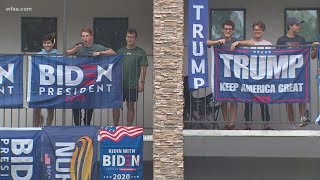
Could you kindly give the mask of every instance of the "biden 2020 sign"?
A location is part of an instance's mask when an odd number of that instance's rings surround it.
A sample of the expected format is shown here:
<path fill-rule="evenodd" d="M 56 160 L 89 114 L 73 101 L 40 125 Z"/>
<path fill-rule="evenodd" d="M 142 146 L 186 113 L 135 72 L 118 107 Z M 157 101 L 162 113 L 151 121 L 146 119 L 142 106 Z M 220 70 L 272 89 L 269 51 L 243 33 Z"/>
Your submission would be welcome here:
<path fill-rule="evenodd" d="M 100 180 L 112 180 L 116 179 L 131 180 L 143 180 L 143 127 L 108 126 L 106 127 L 102 127 L 100 131 Z"/>

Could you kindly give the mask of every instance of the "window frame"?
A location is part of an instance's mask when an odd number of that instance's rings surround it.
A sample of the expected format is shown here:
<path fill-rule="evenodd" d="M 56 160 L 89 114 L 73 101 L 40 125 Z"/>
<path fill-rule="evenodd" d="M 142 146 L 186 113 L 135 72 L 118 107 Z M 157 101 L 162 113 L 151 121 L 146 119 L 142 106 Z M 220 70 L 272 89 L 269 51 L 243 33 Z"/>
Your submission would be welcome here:
<path fill-rule="evenodd" d="M 129 26 L 129 18 L 127 17 L 94 17 L 93 20 L 93 39 L 94 43 L 97 43 L 102 45 L 108 48 L 112 48 L 115 52 L 116 51 L 120 48 L 126 45 L 126 41 L 125 38 L 126 34 L 125 33 Z M 117 19 L 126 21 L 126 25 L 125 32 L 123 32 L 122 36 L 119 41 L 120 42 L 119 44 L 123 46 L 117 48 L 113 47 L 112 42 L 112 41 L 110 42 L 111 46 L 109 47 L 105 44 L 97 42 L 97 39 L 99 39 L 98 34 L 96 30 L 97 30 L 96 28 L 98 21 L 105 20 L 117 20 Z M 116 33 L 115 31 L 114 33 Z M 116 35 L 115 37 L 117 37 Z"/>
<path fill-rule="evenodd" d="M 57 49 L 58 39 L 58 18 L 56 17 L 21 17 L 21 52 L 39 52 L 39 49 L 32 49 L 36 47 L 31 46 L 33 47 L 31 48 L 25 49 L 25 44 L 30 45 L 31 43 L 27 41 L 31 38 L 27 37 L 26 33 L 28 30 L 28 26 L 23 26 L 27 23 L 23 21 L 34 20 L 39 20 L 48 21 L 49 24 L 52 21 L 54 21 L 52 27 L 46 27 L 46 32 L 43 32 L 42 29 L 37 29 L 40 31 L 36 33 L 40 35 L 38 36 L 37 37 L 37 41 L 41 41 L 41 42 L 38 42 L 41 44 L 41 48 L 40 51 L 42 48 L 42 38 L 44 35 L 51 33 L 55 33 L 55 44 L 53 48 Z M 51 28 L 55 29 L 52 31 L 50 31 Z"/>
<path fill-rule="evenodd" d="M 284 11 L 284 35 L 288 34 L 287 33 L 287 11 L 301 11 L 299 10 L 304 11 L 313 10 L 317 11 L 318 25 L 318 32 L 314 32 L 317 33 L 315 34 L 319 36 L 320 32 L 320 8 L 313 8 L 315 7 L 310 8 L 306 7 L 307 8 L 285 8 Z M 306 41 L 308 42 L 307 38 Z M 306 38 L 305 36 L 304 38 Z"/>
<path fill-rule="evenodd" d="M 246 8 L 210 8 L 210 12 L 209 16 L 210 14 L 209 20 L 210 18 L 209 26 L 210 24 L 210 31 L 209 29 L 210 35 L 209 34 L 210 39 L 213 39 L 213 31 L 212 33 L 213 21 L 212 23 L 213 19 L 212 18 L 214 10 L 215 11 L 242 11 L 243 13 L 243 30 L 242 28 L 243 34 L 242 33 L 243 39 L 246 39 Z M 216 27 L 221 26 L 221 24 L 217 24 Z M 233 37 L 235 37 L 234 35 L 233 33 Z M 222 29 L 222 28 L 223 27 L 219 28 Z M 241 37 L 240 39 L 242 39 Z"/>

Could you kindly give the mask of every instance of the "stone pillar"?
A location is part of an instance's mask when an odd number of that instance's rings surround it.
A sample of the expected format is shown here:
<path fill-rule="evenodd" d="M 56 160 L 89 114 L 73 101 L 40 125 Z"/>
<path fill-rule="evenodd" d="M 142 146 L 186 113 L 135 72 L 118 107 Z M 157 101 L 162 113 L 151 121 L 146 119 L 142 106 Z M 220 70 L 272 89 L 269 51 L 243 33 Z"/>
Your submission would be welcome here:
<path fill-rule="evenodd" d="M 153 0 L 154 4 L 153 13 L 153 52 L 154 56 L 153 79 L 153 89 L 154 87 L 153 96 L 154 101 L 153 110 L 153 178 L 157 180 L 166 180 L 164 179 L 180 180 L 184 179 L 183 145 L 183 60 L 183 55 L 184 47 L 183 43 L 184 31 L 184 0 Z"/>

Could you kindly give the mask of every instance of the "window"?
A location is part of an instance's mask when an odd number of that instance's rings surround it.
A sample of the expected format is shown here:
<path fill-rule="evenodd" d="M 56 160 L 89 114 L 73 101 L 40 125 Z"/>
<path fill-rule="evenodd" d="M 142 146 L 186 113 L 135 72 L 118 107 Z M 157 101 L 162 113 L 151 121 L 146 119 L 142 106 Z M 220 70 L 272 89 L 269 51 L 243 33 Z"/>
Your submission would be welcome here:
<path fill-rule="evenodd" d="M 126 37 L 126 32 L 128 28 L 128 18 L 94 18 L 94 43 L 100 44 L 106 47 L 111 48 L 115 51 L 116 51 L 120 48 L 125 46 L 126 44 L 125 35 Z"/>
<path fill-rule="evenodd" d="M 297 8 L 295 9 L 285 9 L 285 34 L 286 34 L 288 30 L 286 24 L 287 24 L 286 21 L 287 17 L 295 17 L 300 20 L 303 20 L 304 22 L 301 26 L 299 34 L 300 35 L 304 37 L 308 43 L 312 42 L 316 40 L 318 41 L 320 40 L 319 33 L 320 33 L 319 26 L 319 20 L 320 22 L 319 15 L 319 9 L 310 8 L 306 8 L 300 9 L 302 8 Z"/>
<path fill-rule="evenodd" d="M 42 43 L 42 38 L 43 36 L 51 33 L 55 33 L 56 35 L 56 40 L 55 47 L 53 48 L 57 48 L 57 18 L 53 17 L 22 17 L 21 20 L 21 51 L 24 52 L 39 52 L 43 48 Z"/>
<path fill-rule="evenodd" d="M 222 27 L 221 26 L 223 22 L 227 20 L 231 20 L 235 24 L 235 28 L 232 36 L 241 39 L 245 39 L 245 19 L 246 14 L 245 9 L 211 9 L 211 13 L 210 18 L 211 18 L 210 22 L 211 32 L 211 39 L 217 39 L 222 37 L 222 30 L 221 32 Z"/>

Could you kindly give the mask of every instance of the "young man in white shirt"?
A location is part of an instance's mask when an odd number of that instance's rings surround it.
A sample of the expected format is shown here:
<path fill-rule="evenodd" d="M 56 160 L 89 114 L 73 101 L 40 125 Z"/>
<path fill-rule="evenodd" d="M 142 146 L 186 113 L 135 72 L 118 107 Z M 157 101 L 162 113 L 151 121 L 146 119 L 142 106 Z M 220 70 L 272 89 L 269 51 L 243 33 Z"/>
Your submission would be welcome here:
<path fill-rule="evenodd" d="M 249 46 L 253 46 L 249 48 L 252 49 L 271 49 L 270 45 L 272 45 L 272 43 L 264 39 L 263 36 L 265 29 L 265 25 L 262 21 L 258 21 L 253 23 L 252 27 L 253 29 L 253 33 L 254 37 L 252 39 L 234 42 L 229 49 L 233 50 L 239 45 Z M 272 130 L 269 125 L 270 117 L 268 104 L 264 103 L 260 103 L 262 121 L 267 121 L 265 122 L 263 130 Z M 251 130 L 250 124 L 249 121 L 252 121 L 252 109 L 253 103 L 245 103 L 245 109 L 244 114 L 246 122 L 246 130 Z M 256 47 L 252 45 L 262 45 L 264 46 Z"/>

